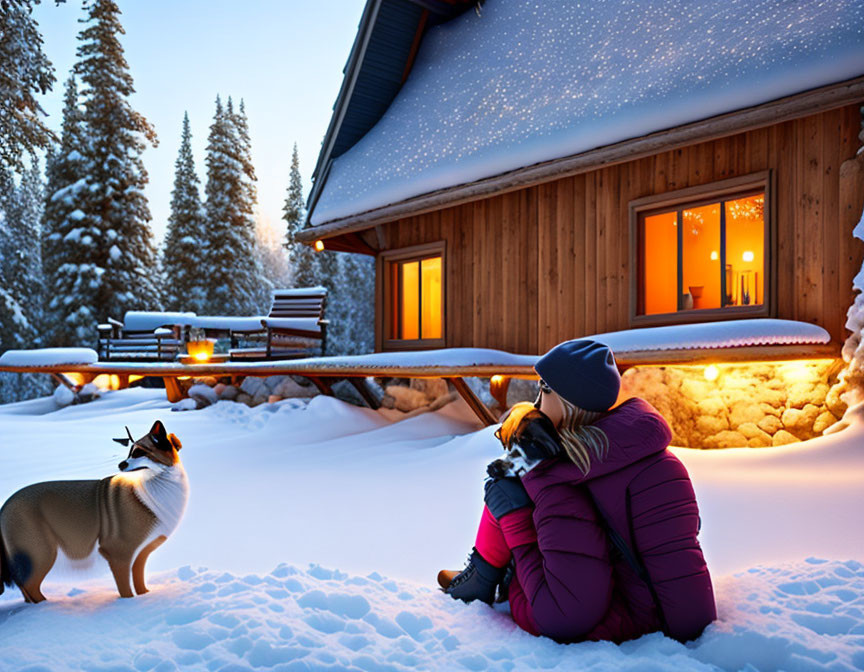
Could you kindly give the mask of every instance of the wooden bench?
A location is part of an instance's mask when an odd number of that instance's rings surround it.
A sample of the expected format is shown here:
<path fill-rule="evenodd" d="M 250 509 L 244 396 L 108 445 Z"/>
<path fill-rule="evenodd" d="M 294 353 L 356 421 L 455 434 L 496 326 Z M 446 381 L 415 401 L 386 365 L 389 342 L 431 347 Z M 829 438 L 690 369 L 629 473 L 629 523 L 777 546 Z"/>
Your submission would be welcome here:
<path fill-rule="evenodd" d="M 181 350 L 185 347 L 187 328 L 182 325 L 167 324 L 145 329 L 129 329 L 124 322 L 109 318 L 107 323 L 97 325 L 99 359 L 103 361 L 173 361 Z"/>

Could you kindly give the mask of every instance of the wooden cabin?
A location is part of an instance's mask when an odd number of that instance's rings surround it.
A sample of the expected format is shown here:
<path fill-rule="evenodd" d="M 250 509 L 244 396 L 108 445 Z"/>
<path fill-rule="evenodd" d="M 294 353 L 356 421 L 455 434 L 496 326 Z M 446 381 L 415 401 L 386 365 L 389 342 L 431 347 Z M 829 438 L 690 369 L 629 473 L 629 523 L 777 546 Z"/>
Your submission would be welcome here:
<path fill-rule="evenodd" d="M 488 1 L 368 0 L 345 72 L 345 78 L 315 171 L 303 241 L 333 250 L 371 254 L 377 258 L 376 347 L 379 351 L 468 346 L 534 354 L 573 337 L 652 326 L 773 316 L 823 326 L 839 353 L 854 276 L 862 266 L 862 248 L 851 236 L 864 204 L 862 109 L 864 102 L 864 51 L 855 8 L 806 4 L 791 17 L 779 3 L 729 3 L 717 11 L 674 2 L 636 11 L 625 2 L 613 19 L 599 3 Z"/>

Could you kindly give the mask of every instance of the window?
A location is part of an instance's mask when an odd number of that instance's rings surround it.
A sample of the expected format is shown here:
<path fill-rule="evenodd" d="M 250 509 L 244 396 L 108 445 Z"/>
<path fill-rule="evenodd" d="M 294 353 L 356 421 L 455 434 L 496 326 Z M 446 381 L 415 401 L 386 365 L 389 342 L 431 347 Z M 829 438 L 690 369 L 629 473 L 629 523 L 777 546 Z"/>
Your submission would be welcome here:
<path fill-rule="evenodd" d="M 427 245 L 386 252 L 382 256 L 384 265 L 385 291 L 385 338 L 388 347 L 444 347 L 444 253 L 443 242 Z"/>
<path fill-rule="evenodd" d="M 642 199 L 631 204 L 631 213 L 635 224 L 636 272 L 634 323 L 663 323 L 701 320 L 746 314 L 760 315 L 768 313 L 769 270 L 767 212 L 767 175 L 758 180 L 735 180 L 702 188 Z"/>

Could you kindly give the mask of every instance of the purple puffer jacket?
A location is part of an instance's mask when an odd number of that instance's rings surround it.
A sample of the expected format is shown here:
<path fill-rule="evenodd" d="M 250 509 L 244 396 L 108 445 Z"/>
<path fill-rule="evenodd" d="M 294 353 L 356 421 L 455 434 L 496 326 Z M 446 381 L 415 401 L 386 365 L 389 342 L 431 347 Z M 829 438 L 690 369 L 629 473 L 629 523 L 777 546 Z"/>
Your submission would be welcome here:
<path fill-rule="evenodd" d="M 586 476 L 571 462 L 564 457 L 542 463 L 523 478 L 523 484 L 536 507 L 519 510 L 501 518 L 501 527 L 514 555 L 516 574 L 510 590 L 511 613 L 518 624 L 528 631 L 563 641 L 602 639 L 619 642 L 665 628 L 668 635 L 683 642 L 697 637 L 716 616 L 712 585 L 697 537 L 699 520 L 695 495 L 685 467 L 667 448 L 672 435 L 666 422 L 650 404 L 640 399 L 630 399 L 594 423 L 609 437 L 609 452 L 605 459 L 594 463 Z M 595 503 L 645 566 L 658 599 L 617 552 L 610 555 L 606 532 L 600 522 Z M 533 527 L 537 534 L 525 535 L 525 527 Z"/>

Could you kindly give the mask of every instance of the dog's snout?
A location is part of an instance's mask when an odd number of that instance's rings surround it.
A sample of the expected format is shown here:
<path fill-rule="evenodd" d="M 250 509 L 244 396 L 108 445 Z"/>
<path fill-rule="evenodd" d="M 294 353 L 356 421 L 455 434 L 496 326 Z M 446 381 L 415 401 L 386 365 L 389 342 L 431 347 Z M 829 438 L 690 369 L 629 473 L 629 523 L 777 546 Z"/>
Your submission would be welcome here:
<path fill-rule="evenodd" d="M 119 470 L 122 471 L 126 471 L 124 470 L 128 467 L 128 463 L 125 459 L 124 461 L 120 462 L 118 466 Z"/>

